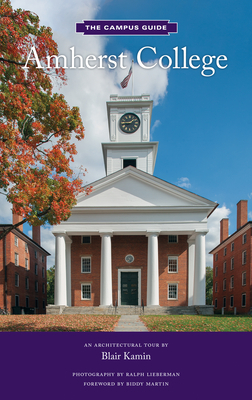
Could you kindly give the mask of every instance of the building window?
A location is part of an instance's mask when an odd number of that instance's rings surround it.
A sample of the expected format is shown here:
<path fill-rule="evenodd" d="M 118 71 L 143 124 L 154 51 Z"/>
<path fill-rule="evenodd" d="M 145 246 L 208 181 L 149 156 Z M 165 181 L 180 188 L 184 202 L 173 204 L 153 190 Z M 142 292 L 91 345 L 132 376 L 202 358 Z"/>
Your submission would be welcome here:
<path fill-rule="evenodd" d="M 218 290 L 218 284 L 219 283 L 215 282 L 215 292 L 219 291 Z"/>
<path fill-rule="evenodd" d="M 19 307 L 19 295 L 15 295 L 15 306 L 18 307 Z"/>
<path fill-rule="evenodd" d="M 18 246 L 18 238 L 15 234 L 14 239 L 14 240 L 15 246 L 19 247 Z"/>
<path fill-rule="evenodd" d="M 81 272 L 84 273 L 91 273 L 91 257 L 82 257 L 81 260 Z"/>
<path fill-rule="evenodd" d="M 38 275 L 38 266 L 39 265 L 35 264 L 35 275 Z"/>
<path fill-rule="evenodd" d="M 243 251 L 242 254 L 242 263 L 243 265 L 246 264 L 246 251 Z"/>
<path fill-rule="evenodd" d="M 223 307 L 226 308 L 226 297 L 223 297 Z"/>
<path fill-rule="evenodd" d="M 231 245 L 231 251 L 234 251 L 234 242 L 232 242 Z"/>
<path fill-rule="evenodd" d="M 223 255 L 226 256 L 227 252 L 227 248 L 225 247 L 223 251 Z"/>
<path fill-rule="evenodd" d="M 38 292 L 38 281 L 35 281 L 35 292 Z"/>
<path fill-rule="evenodd" d="M 91 284 L 82 284 L 81 287 L 81 299 L 84 300 L 91 300 Z"/>
<path fill-rule="evenodd" d="M 215 300 L 215 303 L 214 303 L 216 310 L 217 308 L 217 303 L 218 305 L 217 301 L 217 297 Z"/>
<path fill-rule="evenodd" d="M 25 252 L 28 253 L 28 245 L 29 244 L 25 243 Z"/>
<path fill-rule="evenodd" d="M 233 289 L 234 287 L 234 276 L 231 276 L 230 281 L 230 288 Z"/>
<path fill-rule="evenodd" d="M 30 307 L 29 306 L 29 298 L 27 295 L 26 299 L 26 303 L 24 304 L 26 304 L 26 308 Z"/>
<path fill-rule="evenodd" d="M 25 287 L 28 291 L 29 287 L 29 279 L 27 276 L 25 279 Z"/>
<path fill-rule="evenodd" d="M 85 244 L 90 244 L 91 242 L 91 236 L 82 236 L 82 243 Z"/>
<path fill-rule="evenodd" d="M 28 270 L 28 260 L 29 259 L 25 258 L 25 270 Z"/>
<path fill-rule="evenodd" d="M 231 258 L 231 270 L 234 270 L 234 258 Z"/>
<path fill-rule="evenodd" d="M 246 244 L 247 240 L 247 234 L 245 233 L 242 237 L 242 244 Z"/>
<path fill-rule="evenodd" d="M 243 293 L 242 296 L 242 307 L 246 307 L 246 293 Z"/>
<path fill-rule="evenodd" d="M 168 300 L 172 300 L 170 299 L 177 300 L 178 298 L 178 284 L 168 284 Z"/>
<path fill-rule="evenodd" d="M 19 274 L 17 273 L 15 273 L 15 286 L 18 287 L 19 287 Z"/>
<path fill-rule="evenodd" d="M 223 290 L 226 290 L 226 279 L 223 279 Z"/>
<path fill-rule="evenodd" d="M 218 253 L 216 253 L 215 256 L 215 261 L 218 261 Z"/>
<path fill-rule="evenodd" d="M 46 268 L 42 267 L 42 278 L 45 278 L 45 269 Z"/>
<path fill-rule="evenodd" d="M 136 159 L 123 159 L 123 168 L 125 168 L 129 166 L 132 166 L 136 168 Z"/>
<path fill-rule="evenodd" d="M 226 260 L 223 264 L 223 273 L 226 273 Z"/>
<path fill-rule="evenodd" d="M 38 309 L 39 307 L 39 303 L 38 298 L 35 298 L 35 308 Z"/>
<path fill-rule="evenodd" d="M 45 283 L 43 283 L 42 286 L 42 291 L 44 295 L 45 293 Z"/>
<path fill-rule="evenodd" d="M 246 272 L 243 272 L 242 275 L 242 286 L 245 286 L 246 284 Z"/>
<path fill-rule="evenodd" d="M 171 243 L 178 243 L 178 236 L 176 235 L 169 235 L 168 238 L 168 242 Z"/>
<path fill-rule="evenodd" d="M 215 277 L 219 276 L 218 275 L 218 266 L 216 266 L 215 269 Z"/>
<path fill-rule="evenodd" d="M 168 273 L 177 273 L 178 271 L 178 257 L 174 256 L 169 256 L 168 259 Z"/>
<path fill-rule="evenodd" d="M 230 296 L 230 307 L 233 308 L 234 304 L 234 296 Z"/>
<path fill-rule="evenodd" d="M 18 253 L 15 253 L 15 266 L 19 266 L 19 257 Z"/>
<path fill-rule="evenodd" d="M 36 250 L 34 253 L 35 255 L 36 260 L 38 258 L 38 254 Z"/>
<path fill-rule="evenodd" d="M 45 259 L 44 255 L 42 255 L 42 261 L 44 264 Z"/>

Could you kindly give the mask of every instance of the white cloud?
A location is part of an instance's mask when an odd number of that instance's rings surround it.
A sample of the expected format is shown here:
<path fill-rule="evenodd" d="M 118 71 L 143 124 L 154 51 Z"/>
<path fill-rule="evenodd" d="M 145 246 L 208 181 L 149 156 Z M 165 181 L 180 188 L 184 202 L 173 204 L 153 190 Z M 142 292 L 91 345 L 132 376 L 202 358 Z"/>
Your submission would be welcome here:
<path fill-rule="evenodd" d="M 52 256 L 47 257 L 47 266 L 48 270 L 51 266 L 55 265 L 55 238 L 53 234 L 52 233 L 52 227 L 50 226 L 42 226 L 41 229 L 41 246 L 48 251 L 51 255 Z"/>
<path fill-rule="evenodd" d="M 177 183 L 177 185 L 183 188 L 189 189 L 191 186 L 191 182 L 190 184 L 189 178 L 185 177 L 181 177 L 181 179 L 180 177 Z"/>
<path fill-rule="evenodd" d="M 12 206 L 11 204 L 7 202 L 6 198 L 4 195 L 0 195 L 0 223 L 3 224 L 8 224 L 12 223 L 12 213 L 11 208 L 12 210 Z"/>
<path fill-rule="evenodd" d="M 111 94 L 130 95 L 132 79 L 126 89 L 122 89 L 119 84 L 127 74 L 132 58 L 130 50 L 121 49 L 127 57 L 125 64 L 127 69 L 117 68 L 113 70 L 107 69 L 66 69 L 68 79 L 67 84 L 61 90 L 70 106 L 79 106 L 85 130 L 85 139 L 77 144 L 77 153 L 73 167 L 77 174 L 80 166 L 87 168 L 88 172 L 84 180 L 85 185 L 105 176 L 101 143 L 109 141 L 109 137 L 106 108 L 106 104 Z M 52 28 L 53 37 L 58 44 L 59 54 L 65 54 L 70 61 L 70 48 L 74 46 L 75 50 L 75 55 L 80 54 L 84 59 L 91 54 L 98 56 L 106 54 L 106 44 L 109 39 L 99 36 L 85 36 L 75 33 L 75 24 L 85 19 L 94 19 L 100 7 L 104 4 L 103 0 L 74 0 L 68 2 L 45 0 L 12 0 L 13 9 L 21 8 L 35 12 L 40 18 L 41 24 Z M 163 99 L 167 92 L 168 78 L 168 71 L 160 68 L 145 70 L 135 63 L 134 68 L 134 94 L 150 94 L 155 106 Z M 51 233 L 51 228 L 45 225 L 42 229 L 42 246 L 52 254 L 48 262 L 48 267 L 54 264 L 54 238 Z"/>
<path fill-rule="evenodd" d="M 224 204 L 222 207 L 218 207 L 210 216 L 208 219 L 208 227 L 209 231 L 207 235 L 206 236 L 206 265 L 211 266 L 212 266 L 213 260 L 213 256 L 209 254 L 208 253 L 216 247 L 220 242 L 220 221 L 224 218 L 228 218 L 228 217 L 231 212 Z"/>
<path fill-rule="evenodd" d="M 77 153 L 73 167 L 76 172 L 81 165 L 89 170 L 84 181 L 85 185 L 94 181 L 105 175 L 101 143 L 109 141 L 108 127 L 106 109 L 106 103 L 109 99 L 110 94 L 131 95 L 132 77 L 127 88 L 123 90 L 119 84 L 127 74 L 133 57 L 129 50 L 121 49 L 127 57 L 124 62 L 126 69 L 117 68 L 113 70 L 108 68 L 100 69 L 66 69 L 68 80 L 67 85 L 62 87 L 61 92 L 65 95 L 66 99 L 71 106 L 79 106 L 85 129 L 85 139 L 77 144 Z M 108 38 L 100 36 L 85 36 L 75 33 L 75 23 L 80 22 L 84 19 L 94 19 L 100 6 L 104 4 L 102 0 L 74 0 L 70 3 L 57 0 L 52 2 L 48 0 L 43 1 L 37 0 L 32 2 L 28 0 L 12 0 L 13 8 L 21 7 L 25 9 L 30 9 L 39 15 L 42 24 L 52 27 L 54 38 L 58 44 L 59 53 L 66 55 L 69 61 L 71 56 L 70 48 L 74 46 L 76 55 L 81 55 L 84 59 L 91 54 L 96 56 L 106 54 L 105 48 Z M 134 68 L 134 94 L 150 94 L 155 106 L 162 100 L 167 92 L 168 78 L 168 71 L 157 67 L 149 70 L 145 70 L 135 63 Z"/>
<path fill-rule="evenodd" d="M 160 120 L 156 120 L 153 125 L 151 129 L 151 133 L 153 134 L 156 128 L 160 126 L 161 125 L 161 121 Z"/>

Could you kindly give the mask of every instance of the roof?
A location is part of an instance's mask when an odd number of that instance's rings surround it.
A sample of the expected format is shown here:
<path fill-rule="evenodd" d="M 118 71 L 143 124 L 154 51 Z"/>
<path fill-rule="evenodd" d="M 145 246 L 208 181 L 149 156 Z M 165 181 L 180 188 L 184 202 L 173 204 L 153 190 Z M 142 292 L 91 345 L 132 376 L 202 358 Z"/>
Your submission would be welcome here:
<path fill-rule="evenodd" d="M 73 209 L 77 208 L 82 201 L 95 196 L 98 192 L 106 190 L 109 187 L 114 187 L 121 181 L 125 181 L 126 177 L 137 180 L 139 183 L 139 191 L 140 189 L 140 184 L 144 184 L 155 189 L 167 194 L 167 193 L 171 194 L 178 199 L 183 199 L 184 201 L 188 201 L 198 205 L 209 209 L 208 218 L 213 211 L 217 208 L 219 204 L 205 198 L 196 194 L 185 189 L 170 183 L 162 179 L 156 177 L 148 173 L 138 169 L 132 166 L 128 166 L 104 177 L 94 182 L 87 185 L 86 187 L 92 186 L 93 190 L 87 197 L 85 194 L 79 194 L 77 198 L 77 205 L 73 207 Z M 164 206 L 167 204 L 163 204 Z"/>
<path fill-rule="evenodd" d="M 252 228 L 252 221 L 248 221 L 247 223 L 242 226 L 232 234 L 230 235 L 224 240 L 219 244 L 212 250 L 208 253 L 211 254 L 212 254 L 220 247 L 221 247 L 231 239 L 232 240 L 237 233 L 238 235 L 236 236 L 240 236 L 239 235 L 238 233 L 242 234 L 243 233 L 239 231 L 242 231 L 246 229 L 246 226 L 251 225 L 250 227 Z"/>
<path fill-rule="evenodd" d="M 10 232 L 9 233 L 11 233 L 11 232 L 17 234 L 20 238 L 20 236 L 22 237 L 23 235 L 23 239 L 27 242 L 29 242 L 31 243 L 37 247 L 47 255 L 49 256 L 52 255 L 48 252 L 42 247 L 27 235 L 17 228 L 12 228 L 14 229 Z M 11 224 L 0 224 L 0 230 L 3 230 L 4 228 L 8 228 L 15 225 Z"/>

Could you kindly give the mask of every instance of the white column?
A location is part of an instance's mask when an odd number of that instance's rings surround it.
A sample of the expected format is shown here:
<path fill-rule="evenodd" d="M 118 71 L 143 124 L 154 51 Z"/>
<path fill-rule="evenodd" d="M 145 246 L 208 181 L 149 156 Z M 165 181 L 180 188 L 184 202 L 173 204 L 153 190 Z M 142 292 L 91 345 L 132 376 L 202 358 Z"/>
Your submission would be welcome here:
<path fill-rule="evenodd" d="M 71 245 L 72 241 L 68 236 L 66 239 L 66 277 L 67 295 L 67 306 L 71 307 Z"/>
<path fill-rule="evenodd" d="M 62 305 L 66 306 L 67 304 L 67 298 L 66 275 L 66 248 L 65 235 L 63 234 L 57 234 L 56 236 L 55 245 L 56 249 L 55 254 L 55 301 L 54 299 L 55 305 Z"/>
<path fill-rule="evenodd" d="M 188 239 L 188 286 L 188 306 L 194 305 L 193 304 L 194 282 L 195 266 L 195 240 L 193 239 Z"/>
<path fill-rule="evenodd" d="M 147 275 L 147 306 L 159 306 L 159 271 L 158 248 L 158 233 L 157 232 L 153 233 L 147 233 L 148 239 L 148 254 Z"/>
<path fill-rule="evenodd" d="M 111 239 L 112 233 L 101 233 L 101 267 L 100 290 L 100 306 L 108 306 L 112 304 L 112 258 L 111 243 Z"/>
<path fill-rule="evenodd" d="M 194 295 L 193 304 L 196 305 L 205 305 L 205 276 L 206 272 L 205 249 L 205 234 L 207 233 L 198 233 L 196 234 L 195 245 L 195 263 L 194 286 Z"/>

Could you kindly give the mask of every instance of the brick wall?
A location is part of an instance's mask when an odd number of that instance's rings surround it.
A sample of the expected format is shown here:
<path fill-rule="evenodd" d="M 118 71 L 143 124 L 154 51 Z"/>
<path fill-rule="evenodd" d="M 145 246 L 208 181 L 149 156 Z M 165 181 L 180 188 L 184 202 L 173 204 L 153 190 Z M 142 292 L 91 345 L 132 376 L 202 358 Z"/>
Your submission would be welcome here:
<path fill-rule="evenodd" d="M 245 244 L 243 244 L 243 236 L 244 232 L 232 241 L 231 241 L 225 246 L 226 250 L 226 255 L 224 255 L 224 247 L 217 251 L 218 255 L 218 259 L 216 262 L 215 254 L 213 255 L 214 259 L 213 266 L 214 264 L 213 273 L 213 303 L 217 298 L 217 309 L 221 309 L 223 306 L 223 298 L 226 297 L 226 305 L 225 310 L 232 312 L 235 306 L 238 313 L 246 313 L 250 310 L 251 304 L 250 288 L 251 284 L 251 246 L 252 242 L 251 233 L 251 228 L 248 227 L 247 233 L 247 240 Z M 246 285 L 242 285 L 242 272 L 246 272 Z M 242 294 L 246 294 L 246 306 L 242 308 Z M 246 263 L 242 265 L 242 253 L 246 250 Z M 234 307 L 230 307 L 230 297 L 234 296 Z M 234 278 L 234 286 L 232 289 L 230 286 L 232 275 Z M 231 259 L 234 258 L 234 269 L 231 271 Z M 226 290 L 223 289 L 223 280 L 226 279 Z M 223 267 L 224 262 L 226 262 L 226 272 L 224 272 Z M 217 281 L 218 289 L 215 293 L 215 284 Z M 234 249 L 232 252 L 231 247 L 232 243 L 234 243 Z M 216 278 L 216 267 L 218 267 L 218 274 Z"/>
<path fill-rule="evenodd" d="M 72 238 L 71 257 L 72 304 L 72 306 L 98 306 L 100 303 L 100 272 L 101 254 L 101 240 L 100 236 L 91 236 L 91 243 L 81 244 L 81 236 L 75 236 Z M 164 235 L 160 235 L 158 239 L 159 243 L 159 264 L 160 286 L 160 305 L 165 306 L 178 306 L 187 305 L 188 292 L 187 243 L 187 236 L 179 236 L 178 243 L 168 243 L 168 236 Z M 145 306 L 147 299 L 147 268 L 148 238 L 145 236 L 132 236 L 113 236 L 111 240 L 112 242 L 112 281 L 113 305 L 118 298 L 118 269 L 141 269 L 141 302 L 143 299 Z M 178 273 L 168 273 L 168 255 L 178 256 Z M 178 283 L 178 300 L 168 300 L 168 283 Z M 91 283 L 91 300 L 81 300 L 81 283 Z M 91 273 L 81 273 L 81 257 L 91 257 Z M 132 254 L 135 260 L 131 263 L 126 263 L 125 258 L 127 254 Z"/>
<path fill-rule="evenodd" d="M 15 295 L 19 295 L 19 307 L 26 307 L 26 297 L 29 297 L 29 308 L 35 308 L 35 299 L 38 299 L 38 307 L 35 312 L 41 314 L 46 312 L 46 310 L 43 306 L 43 300 L 46 307 L 47 301 L 46 268 L 46 255 L 30 242 L 28 242 L 28 251 L 26 251 L 25 244 L 26 243 L 25 238 L 18 237 L 17 246 L 15 243 L 15 233 L 9 233 L 6 238 L 6 254 L 7 276 L 7 307 L 10 312 L 15 305 Z M 4 307 L 4 283 L 4 277 L 3 254 L 3 241 L 0 241 L 1 245 L 0 252 L 1 250 L 0 263 L 0 307 Z M 15 287 L 15 274 L 18 274 L 19 278 L 19 285 Z M 15 265 L 15 253 L 18 253 L 18 266 Z M 27 290 L 25 285 L 26 277 L 29 279 L 29 287 Z M 35 281 L 38 281 L 38 291 L 35 293 Z M 25 267 L 25 259 L 28 259 L 28 271 Z M 35 264 L 37 264 L 37 276 L 35 273 Z M 44 278 L 42 275 L 42 268 L 44 271 Z M 37 253 L 37 259 L 35 256 L 35 250 Z M 42 262 L 42 255 L 44 255 L 44 259 Z"/>

